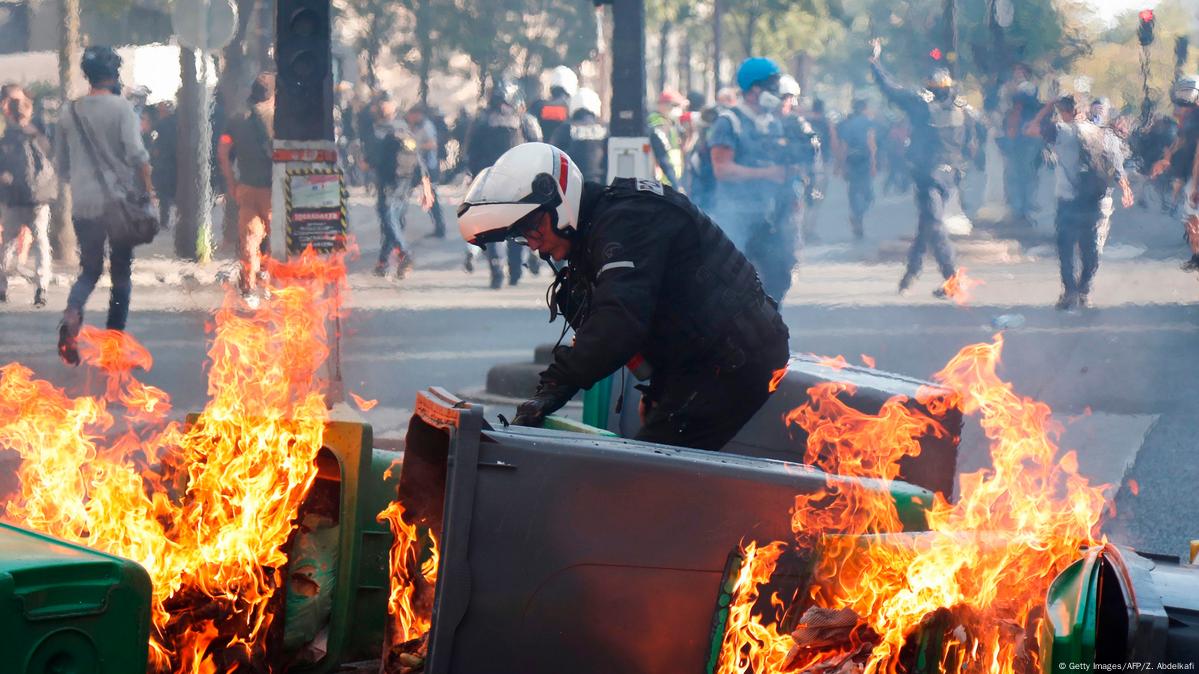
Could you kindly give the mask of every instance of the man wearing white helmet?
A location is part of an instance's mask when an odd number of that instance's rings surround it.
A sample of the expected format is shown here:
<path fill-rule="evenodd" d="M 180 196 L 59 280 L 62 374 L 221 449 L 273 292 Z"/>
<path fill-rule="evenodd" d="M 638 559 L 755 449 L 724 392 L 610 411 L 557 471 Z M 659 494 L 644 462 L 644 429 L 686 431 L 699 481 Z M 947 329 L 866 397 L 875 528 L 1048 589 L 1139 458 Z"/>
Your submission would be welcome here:
<path fill-rule="evenodd" d="M 551 320 L 561 313 L 575 332 L 574 344 L 555 348 L 553 361 L 542 374 L 536 395 L 517 409 L 516 424 L 536 426 L 573 397 L 626 364 L 644 379 L 642 440 L 718 451 L 767 400 L 772 373 L 786 365 L 789 335 L 773 301 L 766 296 L 753 266 L 706 215 L 675 190 L 656 181 L 620 178 L 608 186 L 586 181 L 569 156 L 548 144 L 530 143 L 512 149 L 476 178 L 459 210 L 459 225 L 465 241 L 479 245 L 516 239 L 546 258 L 566 263 L 552 285 Z"/>
<path fill-rule="evenodd" d="M 529 111 L 537 120 L 540 125 L 543 138 L 549 139 L 569 120 L 571 99 L 578 91 L 578 79 L 573 70 L 566 66 L 557 66 L 550 73 L 550 98 L 546 100 L 538 100 L 533 103 Z"/>
<path fill-rule="evenodd" d="M 599 118 L 601 111 L 601 102 L 597 93 L 589 88 L 580 88 L 570 101 L 570 119 L 568 123 L 560 126 L 553 136 L 549 139 L 549 143 L 565 152 L 576 161 L 585 181 L 607 183 L 607 148 L 608 130 Z"/>

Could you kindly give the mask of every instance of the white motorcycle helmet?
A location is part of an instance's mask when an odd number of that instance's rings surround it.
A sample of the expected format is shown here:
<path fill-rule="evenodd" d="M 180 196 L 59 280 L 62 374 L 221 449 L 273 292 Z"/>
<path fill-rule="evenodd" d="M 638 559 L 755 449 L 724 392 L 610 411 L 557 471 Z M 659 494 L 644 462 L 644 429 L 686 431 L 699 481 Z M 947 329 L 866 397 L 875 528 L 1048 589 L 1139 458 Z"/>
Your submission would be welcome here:
<path fill-rule="evenodd" d="M 577 93 L 571 97 L 569 105 L 569 111 L 572 116 L 579 110 L 586 110 L 598 117 L 601 115 L 601 109 L 602 105 L 600 97 L 594 90 L 585 87 L 579 89 Z"/>
<path fill-rule="evenodd" d="M 798 98 L 802 92 L 800 86 L 795 78 L 789 75 L 784 74 L 779 79 L 779 95 L 784 96 L 791 95 Z"/>
<path fill-rule="evenodd" d="M 578 87 L 578 77 L 568 66 L 558 66 L 551 71 L 550 82 L 550 87 L 559 87 L 566 91 L 568 96 L 573 96 L 577 93 Z"/>
<path fill-rule="evenodd" d="M 577 232 L 583 177 L 575 163 L 560 149 L 545 143 L 525 143 L 508 150 L 490 167 L 483 170 L 474 180 L 457 212 L 460 232 L 466 242 L 477 245 L 499 242 L 511 238 L 520 240 L 527 229 L 536 224 L 535 213 L 548 212 L 555 228 L 566 238 Z"/>

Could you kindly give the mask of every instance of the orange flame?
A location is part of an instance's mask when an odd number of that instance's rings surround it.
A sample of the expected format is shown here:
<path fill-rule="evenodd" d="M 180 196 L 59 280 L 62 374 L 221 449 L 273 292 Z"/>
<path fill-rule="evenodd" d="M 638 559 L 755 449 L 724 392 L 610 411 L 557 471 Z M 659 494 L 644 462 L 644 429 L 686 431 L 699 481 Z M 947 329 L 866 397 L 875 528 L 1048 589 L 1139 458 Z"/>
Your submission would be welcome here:
<path fill-rule="evenodd" d="M 398 501 L 394 501 L 376 517 L 379 522 L 388 522 L 393 534 L 393 543 L 389 557 L 391 584 L 388 606 L 388 612 L 393 618 L 391 642 L 397 644 L 419 638 L 429 631 L 431 624 L 431 591 L 436 582 L 440 554 L 437 540 L 432 531 L 427 531 L 428 543 L 424 542 L 416 526 L 406 523 L 403 517 L 404 508 Z"/>
<path fill-rule="evenodd" d="M 287 558 L 282 549 L 294 529 L 293 520 L 317 472 L 313 461 L 321 447 L 327 413 L 318 373 L 327 356 L 326 318 L 340 311 L 340 294 L 326 291 L 344 280 L 345 268 L 341 258 L 323 259 L 309 251 L 293 262 L 272 264 L 273 298 L 251 314 L 241 311 L 233 293 L 215 316 L 208 376 L 209 403 L 187 428 L 165 420 L 170 402 L 167 393 L 136 381 L 132 370 L 152 367 L 150 354 L 128 334 L 85 328 L 80 335 L 81 357 L 108 377 L 103 395 L 72 397 L 16 363 L 0 368 L 0 445 L 20 454 L 20 491 L 4 507 L 8 521 L 136 561 L 148 570 L 153 584 L 150 669 L 178 674 L 233 671 L 264 657 L 265 636 L 274 618 L 267 605 L 279 586 Z"/>
<path fill-rule="evenodd" d="M 848 362 L 844 356 L 838 355 L 839 356 L 832 357 L 822 356 L 818 358 L 818 363 L 823 366 L 838 370 L 844 369 L 849 366 Z"/>
<path fill-rule="evenodd" d="M 864 354 L 860 354 L 860 358 L 865 366 L 871 368 L 876 368 L 876 359 L 868 355 Z"/>
<path fill-rule="evenodd" d="M 789 365 L 773 372 L 771 380 L 768 387 L 768 391 L 772 393 L 775 392 L 788 372 Z"/>
<path fill-rule="evenodd" d="M 359 409 L 364 412 L 370 411 L 378 405 L 378 400 L 374 399 L 365 399 L 358 395 L 350 391 L 350 396 Z"/>
<path fill-rule="evenodd" d="M 966 305 L 973 299 L 973 288 L 986 284 L 983 280 L 967 277 L 966 268 L 959 268 L 950 278 L 945 280 L 941 288 L 945 295 L 960 306 Z"/>
<path fill-rule="evenodd" d="M 850 482 L 833 476 L 823 494 L 798 496 L 791 523 L 800 547 L 819 553 L 806 601 L 828 609 L 851 609 L 875 635 L 863 664 L 867 673 L 900 672 L 900 651 L 911 636 L 938 615 L 952 614 L 962 625 L 947 642 L 941 663 L 956 669 L 1002 674 L 1040 668 L 1025 635 L 1035 634 L 1041 620 L 1038 610 L 1050 581 L 1087 545 L 1093 544 L 1103 508 L 1103 486 L 1092 485 L 1077 473 L 1077 458 L 1072 452 L 1060 456 L 1052 438 L 1057 431 L 1046 404 L 1017 395 L 996 373 L 1003 339 L 997 335 L 992 343 L 966 347 L 935 377 L 957 396 L 951 400 L 920 399 L 933 410 L 954 403 L 966 414 L 977 414 L 991 445 L 992 467 L 960 477 L 961 499 L 953 505 L 938 496 L 928 515 L 929 532 L 903 538 L 903 543 L 867 535 L 898 530 L 898 516 L 891 498 L 855 489 Z M 809 390 L 812 401 L 787 416 L 810 433 L 806 461 L 845 477 L 872 477 L 890 481 L 898 475 L 898 459 L 919 452 L 918 437 L 925 433 L 945 432 L 931 418 L 905 407 L 899 399 L 888 401 L 877 415 L 866 415 L 843 404 L 836 394 L 853 392 L 846 384 L 823 384 Z M 730 622 L 723 644 L 721 674 L 795 671 L 797 641 L 772 621 L 756 615 L 750 621 Z M 757 587 L 768 579 L 773 565 L 755 558 L 753 544 L 746 546 L 747 563 L 735 587 L 736 602 L 729 615 L 736 615 L 757 600 Z M 854 645 L 846 643 L 842 648 L 817 652 L 809 665 L 835 665 Z"/>

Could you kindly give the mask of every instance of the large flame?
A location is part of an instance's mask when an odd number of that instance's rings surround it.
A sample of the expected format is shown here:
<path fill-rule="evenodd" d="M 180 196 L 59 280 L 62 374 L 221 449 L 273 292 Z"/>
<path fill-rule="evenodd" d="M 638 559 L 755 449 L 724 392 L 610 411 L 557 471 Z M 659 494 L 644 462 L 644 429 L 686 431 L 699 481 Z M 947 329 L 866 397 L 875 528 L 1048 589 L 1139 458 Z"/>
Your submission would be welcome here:
<path fill-rule="evenodd" d="M 341 293 L 328 290 L 344 282 L 345 269 L 341 258 L 321 258 L 310 251 L 290 263 L 272 263 L 272 299 L 253 312 L 239 311 L 235 294 L 216 312 L 209 351 L 208 404 L 189 425 L 168 422 L 169 395 L 136 379 L 133 371 L 152 367 L 150 353 L 125 333 L 85 328 L 80 335 L 80 352 L 86 365 L 100 369 L 107 379 L 103 394 L 74 397 L 42 380 L 19 363 L 0 367 L 0 445 L 20 455 L 20 491 L 5 504 L 4 517 L 11 522 L 133 560 L 147 568 L 153 584 L 151 669 L 171 673 L 233 672 L 262 659 L 274 612 L 269 608 L 287 559 L 283 549 L 293 531 L 296 513 L 316 475 L 314 459 L 321 447 L 327 412 L 319 371 L 327 356 L 326 318 L 339 313 Z"/>
<path fill-rule="evenodd" d="M 1092 485 L 1078 473 L 1073 451 L 1060 456 L 1052 438 L 1058 433 L 1046 404 L 1016 394 L 996 373 L 1003 339 L 997 335 L 992 343 L 965 347 L 935 378 L 957 396 L 953 399 L 918 396 L 935 415 L 949 403 L 978 416 L 991 446 L 992 467 L 960 477 L 960 500 L 952 505 L 938 496 L 928 515 L 929 532 L 901 538 L 871 535 L 900 530 L 894 503 L 889 497 L 854 488 L 850 482 L 833 478 L 821 494 L 797 496 L 791 522 L 799 547 L 816 555 L 812 586 L 797 600 L 829 617 L 836 610 L 858 616 L 863 625 L 854 634 L 871 634 L 865 672 L 901 672 L 901 652 L 912 636 L 939 620 L 954 627 L 944 641 L 941 664 L 965 671 L 999 673 L 1037 671 L 1036 650 L 1027 640 L 1043 619 L 1038 612 L 1050 581 L 1087 545 L 1094 544 L 1103 507 L 1103 486 Z M 921 434 L 945 432 L 933 419 L 892 399 L 875 415 L 862 414 L 845 405 L 837 395 L 853 392 L 844 384 L 825 384 L 810 389 L 811 402 L 787 415 L 789 422 L 801 425 L 809 434 L 806 460 L 834 475 L 896 479 L 899 459 L 918 453 Z M 795 637 L 808 629 L 806 612 L 794 634 L 779 627 L 779 617 L 750 614 L 761 585 L 769 580 L 784 543 L 745 546 L 746 562 L 734 588 L 734 603 L 723 644 L 720 672 L 766 674 L 789 671 L 837 671 L 858 642 L 848 638 L 835 647 L 806 648 Z"/>
<path fill-rule="evenodd" d="M 388 522 L 393 535 L 393 544 L 389 555 L 390 583 L 391 587 L 388 605 L 388 612 L 392 618 L 391 644 L 400 644 L 424 637 L 431 627 L 431 594 L 436 582 L 440 554 L 436 537 L 431 531 L 427 532 L 428 542 L 423 538 L 415 525 L 409 524 L 404 520 L 404 508 L 398 501 L 394 501 L 376 517 L 379 522 Z"/>

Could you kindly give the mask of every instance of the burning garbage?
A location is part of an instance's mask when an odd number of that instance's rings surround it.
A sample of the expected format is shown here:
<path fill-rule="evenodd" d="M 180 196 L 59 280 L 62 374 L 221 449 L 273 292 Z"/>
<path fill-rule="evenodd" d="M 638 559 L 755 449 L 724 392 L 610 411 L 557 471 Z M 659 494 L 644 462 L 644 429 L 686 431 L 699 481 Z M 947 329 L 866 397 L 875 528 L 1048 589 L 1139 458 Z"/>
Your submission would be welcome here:
<path fill-rule="evenodd" d="M 744 570 L 738 577 L 730 624 L 723 638 L 720 673 L 960 671 L 1027 672 L 1039 669 L 1034 637 L 1045 618 L 1041 611 L 1050 582 L 1086 548 L 1097 544 L 1104 490 L 1078 474 L 1074 453 L 1058 454 L 1049 406 L 1015 393 L 996 373 L 1003 342 L 998 336 L 993 342 L 964 348 L 934 379 L 959 395 L 955 403 L 967 414 L 977 414 L 991 446 L 992 467 L 960 477 L 960 499 L 953 504 L 938 496 L 928 514 L 929 532 L 897 541 L 887 534 L 896 519 L 893 503 L 848 483 L 831 481 L 825 493 L 796 496 L 791 518 L 794 544 L 746 545 Z M 876 415 L 866 415 L 840 404 L 833 385 L 811 390 L 812 402 L 794 411 L 788 418 L 809 431 L 808 461 L 831 474 L 895 479 L 898 461 L 918 447 L 911 440 L 930 428 L 931 419 L 903 405 L 887 405 Z M 757 610 L 758 588 L 769 581 L 779 558 L 793 545 L 816 558 L 808 586 L 791 598 L 772 597 L 773 616 Z M 781 623 L 801 612 L 800 629 L 786 630 Z"/>
<path fill-rule="evenodd" d="M 107 379 L 103 393 L 73 397 L 16 363 L 0 367 L 0 445 L 19 454 L 19 489 L 3 507 L 7 521 L 140 563 L 150 573 L 153 589 L 149 671 L 182 674 L 269 670 L 267 646 L 282 610 L 288 544 L 296 530 L 296 516 L 317 475 L 316 461 L 328 418 L 320 372 L 328 353 L 325 319 L 341 311 L 340 293 L 327 293 L 328 286 L 344 282 L 343 261 L 307 253 L 294 261 L 272 265 L 272 300 L 250 314 L 239 310 L 234 296 L 214 316 L 209 354 L 207 406 L 187 425 L 166 420 L 171 403 L 165 391 L 140 383 L 133 372 L 153 366 L 150 354 L 126 333 L 93 330 L 80 333 L 82 357 Z M 318 584 L 319 568 L 312 567 L 306 582 Z"/>

